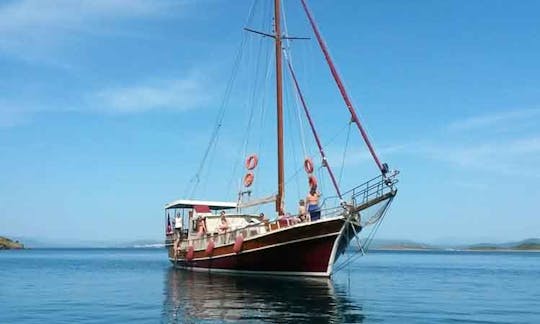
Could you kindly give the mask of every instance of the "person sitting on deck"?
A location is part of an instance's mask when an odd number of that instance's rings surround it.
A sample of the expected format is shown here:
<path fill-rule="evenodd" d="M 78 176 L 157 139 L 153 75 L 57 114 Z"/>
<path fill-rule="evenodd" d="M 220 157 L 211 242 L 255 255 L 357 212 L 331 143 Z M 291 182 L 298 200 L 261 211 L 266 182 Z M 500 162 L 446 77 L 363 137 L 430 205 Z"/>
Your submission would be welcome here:
<path fill-rule="evenodd" d="M 317 186 L 312 186 L 306 200 L 308 204 L 308 210 L 310 217 L 311 220 L 314 221 L 319 220 L 321 215 L 319 204 L 320 193 L 317 190 Z"/>
<path fill-rule="evenodd" d="M 269 222 L 268 218 L 266 218 L 264 213 L 262 212 L 261 212 L 258 217 L 259 222 L 263 223 L 267 223 Z"/>
<path fill-rule="evenodd" d="M 221 215 L 220 221 L 221 221 L 220 225 L 218 227 L 218 232 L 221 233 L 225 233 L 229 228 L 229 226 L 228 221 L 225 215 L 225 211 L 221 211 L 220 215 Z"/>
<path fill-rule="evenodd" d="M 296 224 L 300 221 L 295 217 L 290 214 L 291 213 L 287 213 L 285 214 L 281 213 L 278 218 L 278 219 L 280 226 L 283 226 L 294 225 Z"/>
<path fill-rule="evenodd" d="M 207 232 L 206 226 L 205 217 L 199 217 L 197 221 L 197 237 L 201 237 L 205 235 Z"/>
<path fill-rule="evenodd" d="M 305 202 L 302 198 L 299 202 L 298 216 L 300 221 L 300 222 L 304 222 L 308 221 L 308 216 L 305 205 Z"/>

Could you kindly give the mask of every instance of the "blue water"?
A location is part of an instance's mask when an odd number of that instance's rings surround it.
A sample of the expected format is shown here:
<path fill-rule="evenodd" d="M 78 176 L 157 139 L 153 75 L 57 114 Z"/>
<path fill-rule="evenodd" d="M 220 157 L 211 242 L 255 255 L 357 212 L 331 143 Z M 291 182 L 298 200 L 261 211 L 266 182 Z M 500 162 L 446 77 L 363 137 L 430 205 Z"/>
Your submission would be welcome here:
<path fill-rule="evenodd" d="M 0 251 L 0 323 L 167 323 L 228 322 L 358 323 L 540 323 L 540 253 L 388 252 L 370 253 L 339 273 L 331 280 L 305 280 L 278 278 L 264 278 L 184 272 L 171 269 L 163 249 L 89 249 L 37 250 Z"/>

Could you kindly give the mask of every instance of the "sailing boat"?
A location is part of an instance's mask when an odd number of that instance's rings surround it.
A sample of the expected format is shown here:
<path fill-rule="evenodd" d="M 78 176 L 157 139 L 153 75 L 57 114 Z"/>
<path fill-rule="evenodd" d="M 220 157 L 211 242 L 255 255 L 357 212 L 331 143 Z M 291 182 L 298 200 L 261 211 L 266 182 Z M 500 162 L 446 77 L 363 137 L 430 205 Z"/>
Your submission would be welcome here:
<path fill-rule="evenodd" d="M 251 199 L 250 187 L 254 179 L 253 170 L 258 166 L 258 156 L 254 154 L 248 156 L 245 162 L 246 173 L 236 201 L 195 200 L 191 197 L 174 201 L 165 205 L 166 233 L 166 245 L 170 262 L 177 268 L 195 271 L 244 273 L 264 275 L 284 275 L 329 277 L 352 260 L 350 256 L 339 263 L 338 258 L 344 254 L 351 243 L 355 239 L 359 251 L 364 252 L 397 193 L 398 171 L 390 171 L 386 163 L 381 163 L 357 114 L 331 58 L 317 25 L 305 0 L 301 0 L 301 4 L 350 115 L 351 121 L 358 129 L 378 169 L 379 175 L 346 191 L 342 190 L 330 165 L 290 60 L 282 43 L 293 38 L 282 34 L 280 0 L 275 0 L 273 4 L 273 33 L 244 28 L 249 32 L 273 39 L 275 55 L 277 130 L 277 193 L 261 199 Z M 314 173 L 314 165 L 311 158 L 305 158 L 303 166 L 308 176 L 311 195 L 309 209 L 294 216 L 288 216 L 285 209 L 285 191 L 283 93 L 283 80 L 284 64 L 289 73 L 304 114 L 309 125 L 322 161 L 321 168 L 326 170 L 335 191 L 335 196 L 325 198 L 323 202 L 318 201 L 317 179 Z M 269 220 L 258 212 L 263 204 L 275 203 L 275 220 Z M 359 239 L 359 233 L 370 227 L 371 231 L 364 240 Z"/>

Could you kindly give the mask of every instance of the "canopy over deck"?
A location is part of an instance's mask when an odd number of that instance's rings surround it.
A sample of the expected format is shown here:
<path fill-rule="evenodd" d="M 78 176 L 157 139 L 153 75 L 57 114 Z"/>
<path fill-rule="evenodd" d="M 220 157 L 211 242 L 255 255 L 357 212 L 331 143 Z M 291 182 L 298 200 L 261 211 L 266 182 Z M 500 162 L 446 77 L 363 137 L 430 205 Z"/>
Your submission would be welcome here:
<path fill-rule="evenodd" d="M 172 202 L 165 205 L 165 209 L 182 208 L 193 208 L 196 206 L 208 206 L 210 210 L 215 210 L 230 209 L 237 208 L 237 202 L 228 202 L 210 201 L 188 200 L 184 200 L 180 199 L 182 200 L 177 200 Z"/>

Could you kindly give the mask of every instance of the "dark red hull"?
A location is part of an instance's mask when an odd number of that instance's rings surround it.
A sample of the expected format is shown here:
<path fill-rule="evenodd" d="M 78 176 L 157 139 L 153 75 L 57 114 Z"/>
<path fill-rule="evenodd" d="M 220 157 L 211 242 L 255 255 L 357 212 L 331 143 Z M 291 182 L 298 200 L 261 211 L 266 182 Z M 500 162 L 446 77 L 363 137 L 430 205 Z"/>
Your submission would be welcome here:
<path fill-rule="evenodd" d="M 344 222 L 342 217 L 328 221 L 316 222 L 302 226 L 295 226 L 277 231 L 268 233 L 244 242 L 242 251 L 238 253 L 232 252 L 232 245 L 216 248 L 211 256 L 207 256 L 204 251 L 196 251 L 193 260 L 188 261 L 180 255 L 178 259 L 171 258 L 171 262 L 177 267 L 197 271 L 236 272 L 265 274 L 288 275 L 330 276 L 333 262 L 348 244 L 350 240 L 349 235 L 341 235 Z"/>

